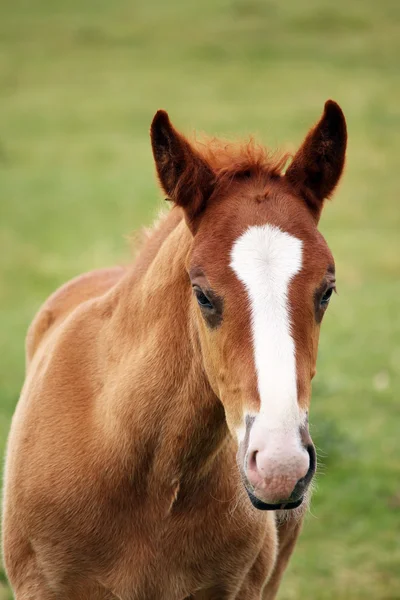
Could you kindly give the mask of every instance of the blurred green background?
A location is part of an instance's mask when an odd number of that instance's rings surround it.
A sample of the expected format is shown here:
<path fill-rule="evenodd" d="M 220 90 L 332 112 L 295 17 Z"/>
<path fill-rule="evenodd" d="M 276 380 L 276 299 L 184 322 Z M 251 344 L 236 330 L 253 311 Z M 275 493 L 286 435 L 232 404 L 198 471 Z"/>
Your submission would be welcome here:
<path fill-rule="evenodd" d="M 30 320 L 47 295 L 67 279 L 83 271 L 129 260 L 128 234 L 154 218 L 162 197 L 156 187 L 147 128 L 157 108 L 167 108 L 174 123 L 186 132 L 195 130 L 232 137 L 253 133 L 268 146 L 294 149 L 322 111 L 324 101 L 331 97 L 341 104 L 348 120 L 349 142 L 347 170 L 340 189 L 326 208 L 321 227 L 336 257 L 339 295 L 333 299 L 323 327 L 311 415 L 312 433 L 320 453 L 320 473 L 310 515 L 279 594 L 281 599 L 400 599 L 400 476 L 399 440 L 400 298 L 399 187 L 400 117 L 400 1 L 322 0 L 203 0 L 199 3 L 180 0 L 96 0 L 0 0 L 0 451 L 4 447 L 10 420 L 24 377 L 24 336 Z M 10 598 L 3 576 L 0 599 Z"/>

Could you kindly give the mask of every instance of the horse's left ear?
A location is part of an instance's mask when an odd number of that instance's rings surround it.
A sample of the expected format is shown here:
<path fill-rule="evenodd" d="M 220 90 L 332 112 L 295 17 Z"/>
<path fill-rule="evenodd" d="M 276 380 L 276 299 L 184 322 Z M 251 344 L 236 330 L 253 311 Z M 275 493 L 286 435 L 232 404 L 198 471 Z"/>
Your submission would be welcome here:
<path fill-rule="evenodd" d="M 318 222 L 322 208 L 324 199 L 331 195 L 339 181 L 344 167 L 347 141 L 347 131 L 345 118 L 339 104 L 329 99 L 325 104 L 323 115 L 315 127 L 310 131 L 286 172 L 286 178 L 304 198 L 315 218 Z"/>
<path fill-rule="evenodd" d="M 198 221 L 198 217 L 204 209 L 213 190 L 215 177 L 210 167 L 191 144 L 173 126 L 166 111 L 158 110 L 153 120 L 150 131 L 153 154 L 160 184 L 167 195 L 173 202 L 184 209 L 186 221 L 190 229 L 195 233 Z"/>

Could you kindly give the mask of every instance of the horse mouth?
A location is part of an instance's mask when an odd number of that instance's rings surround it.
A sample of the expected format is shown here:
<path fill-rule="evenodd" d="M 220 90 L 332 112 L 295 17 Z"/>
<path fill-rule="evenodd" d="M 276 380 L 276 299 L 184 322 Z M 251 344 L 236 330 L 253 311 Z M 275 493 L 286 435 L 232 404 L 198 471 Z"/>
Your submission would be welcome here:
<path fill-rule="evenodd" d="M 252 504 L 256 509 L 264 511 L 269 510 L 269 511 L 280 510 L 289 510 L 294 509 L 298 507 L 302 504 L 304 498 L 303 496 L 296 500 L 277 504 L 272 504 L 266 503 L 259 499 L 250 492 L 246 486 L 246 490 Z"/>

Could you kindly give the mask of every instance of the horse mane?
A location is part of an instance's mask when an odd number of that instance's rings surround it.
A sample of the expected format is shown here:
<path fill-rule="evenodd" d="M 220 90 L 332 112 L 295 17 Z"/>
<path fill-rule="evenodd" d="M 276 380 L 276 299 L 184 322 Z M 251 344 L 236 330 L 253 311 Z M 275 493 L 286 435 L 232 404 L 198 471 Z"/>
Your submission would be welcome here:
<path fill-rule="evenodd" d="M 285 166 L 292 155 L 288 152 L 272 152 L 257 142 L 252 137 L 243 141 L 235 142 L 213 137 L 211 138 L 203 137 L 194 140 L 194 146 L 200 155 L 207 163 L 215 173 L 218 184 L 228 184 L 236 177 L 264 176 L 275 177 L 281 176 Z"/>

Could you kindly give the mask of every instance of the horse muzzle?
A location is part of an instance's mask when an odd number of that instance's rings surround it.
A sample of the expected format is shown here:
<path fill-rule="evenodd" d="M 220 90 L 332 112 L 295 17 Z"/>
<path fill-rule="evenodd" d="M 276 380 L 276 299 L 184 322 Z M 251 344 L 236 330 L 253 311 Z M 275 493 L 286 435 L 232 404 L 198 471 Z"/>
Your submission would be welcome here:
<path fill-rule="evenodd" d="M 257 426 L 257 420 L 253 419 L 251 430 L 239 449 L 239 463 L 247 492 L 254 507 L 261 510 L 271 510 L 292 509 L 297 507 L 301 504 L 316 470 L 316 455 L 315 450 L 306 425 L 298 429 L 281 430 L 277 429 L 262 431 L 262 427 Z"/>

